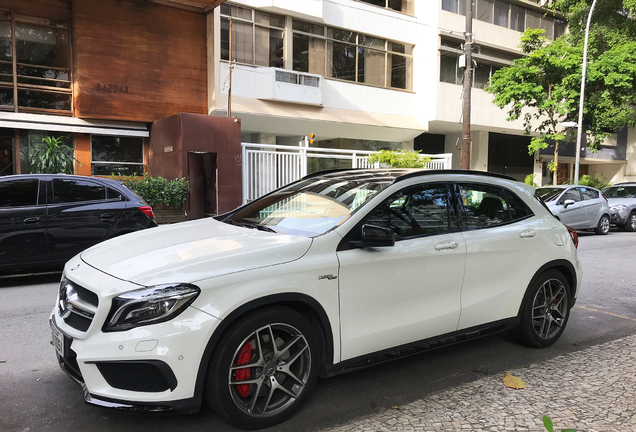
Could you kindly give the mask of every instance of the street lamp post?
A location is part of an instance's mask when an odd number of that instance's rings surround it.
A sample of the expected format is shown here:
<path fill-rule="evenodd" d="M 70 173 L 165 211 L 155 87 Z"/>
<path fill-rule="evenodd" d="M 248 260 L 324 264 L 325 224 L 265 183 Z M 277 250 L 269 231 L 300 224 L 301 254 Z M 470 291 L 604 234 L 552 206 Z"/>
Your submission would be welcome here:
<path fill-rule="evenodd" d="M 579 112 L 576 147 L 575 160 L 574 185 L 578 185 L 579 175 L 579 170 L 582 134 L 584 95 L 586 77 L 587 61 L 587 54 L 590 25 L 592 14 L 597 0 L 593 0 L 591 8 L 588 17 L 586 27 L 584 45 L 584 50 L 582 66 L 582 74 L 580 96 Z"/>

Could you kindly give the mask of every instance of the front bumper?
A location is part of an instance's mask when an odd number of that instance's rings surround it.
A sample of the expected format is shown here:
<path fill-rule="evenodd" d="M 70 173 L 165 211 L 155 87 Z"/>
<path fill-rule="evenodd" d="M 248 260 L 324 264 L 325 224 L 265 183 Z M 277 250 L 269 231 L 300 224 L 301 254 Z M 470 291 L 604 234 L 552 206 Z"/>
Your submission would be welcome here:
<path fill-rule="evenodd" d="M 612 224 L 617 225 L 624 225 L 626 224 L 628 219 L 629 211 L 625 210 L 615 211 L 610 210 L 610 220 Z"/>
<path fill-rule="evenodd" d="M 51 315 L 52 340 L 58 339 L 56 351 L 61 368 L 83 388 L 86 402 L 100 406 L 140 412 L 173 411 L 184 413 L 197 411 L 201 403 L 201 394 L 195 390 L 202 359 L 207 345 L 220 320 L 193 307 L 189 307 L 171 321 L 117 332 L 103 332 L 102 328 L 108 314 L 112 299 L 118 293 L 100 288 L 106 286 L 121 286 L 124 282 L 86 266 L 80 266 L 72 275 L 73 282 L 99 295 L 99 305 L 92 321 L 85 332 L 72 327 L 60 316 L 57 304 Z"/>

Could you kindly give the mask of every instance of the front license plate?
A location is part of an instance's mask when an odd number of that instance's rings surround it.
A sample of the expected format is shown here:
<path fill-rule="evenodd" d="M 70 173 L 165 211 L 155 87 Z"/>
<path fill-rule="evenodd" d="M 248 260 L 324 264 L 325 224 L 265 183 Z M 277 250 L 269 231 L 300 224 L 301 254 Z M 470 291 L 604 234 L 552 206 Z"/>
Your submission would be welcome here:
<path fill-rule="evenodd" d="M 51 325 L 52 343 L 57 353 L 62 357 L 64 357 L 64 337 L 62 333 L 56 328 L 54 323 L 51 320 Z"/>

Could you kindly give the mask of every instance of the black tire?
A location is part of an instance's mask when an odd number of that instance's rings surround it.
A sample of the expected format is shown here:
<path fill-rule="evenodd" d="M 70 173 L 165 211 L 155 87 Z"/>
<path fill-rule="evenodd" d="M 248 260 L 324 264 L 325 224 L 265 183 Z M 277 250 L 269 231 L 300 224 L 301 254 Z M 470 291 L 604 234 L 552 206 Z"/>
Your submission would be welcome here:
<path fill-rule="evenodd" d="M 571 300 L 570 287 L 562 273 L 556 270 L 548 270 L 535 279 L 529 287 L 520 311 L 520 325 L 510 333 L 520 342 L 530 347 L 541 348 L 547 347 L 556 342 L 563 332 L 569 319 Z"/>
<path fill-rule="evenodd" d="M 284 421 L 293 415 L 307 398 L 317 380 L 321 357 L 319 333 L 301 314 L 287 307 L 271 307 L 242 317 L 228 329 L 219 341 L 210 363 L 206 379 L 205 398 L 214 411 L 231 423 L 243 429 L 258 429 L 272 426 Z M 253 365 L 248 368 L 238 368 L 244 363 Z M 247 380 L 249 384 L 239 384 Z"/>
<path fill-rule="evenodd" d="M 605 235 L 609 233 L 610 229 L 610 219 L 608 215 L 602 215 L 595 230 L 595 233 L 599 235 Z"/>
<path fill-rule="evenodd" d="M 629 232 L 633 232 L 636 231 L 636 212 L 632 211 L 629 216 L 625 225 L 624 224 L 624 229 Z"/>

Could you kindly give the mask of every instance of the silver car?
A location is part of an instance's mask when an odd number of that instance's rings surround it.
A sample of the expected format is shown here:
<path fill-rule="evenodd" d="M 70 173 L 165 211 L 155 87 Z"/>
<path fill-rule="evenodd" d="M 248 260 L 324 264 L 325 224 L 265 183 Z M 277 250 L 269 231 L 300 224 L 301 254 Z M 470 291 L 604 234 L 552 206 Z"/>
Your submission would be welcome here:
<path fill-rule="evenodd" d="M 632 232 L 636 231 L 636 181 L 629 183 L 621 183 L 604 189 L 603 193 L 607 199 L 610 207 L 610 211 L 611 223 L 622 229 Z"/>
<path fill-rule="evenodd" d="M 536 193 L 545 203 L 553 214 L 564 224 L 578 230 L 584 230 L 588 229 L 593 230 L 598 234 L 604 235 L 608 233 L 610 229 L 610 209 L 607 200 L 598 189 L 585 186 L 558 185 L 537 188 Z"/>

